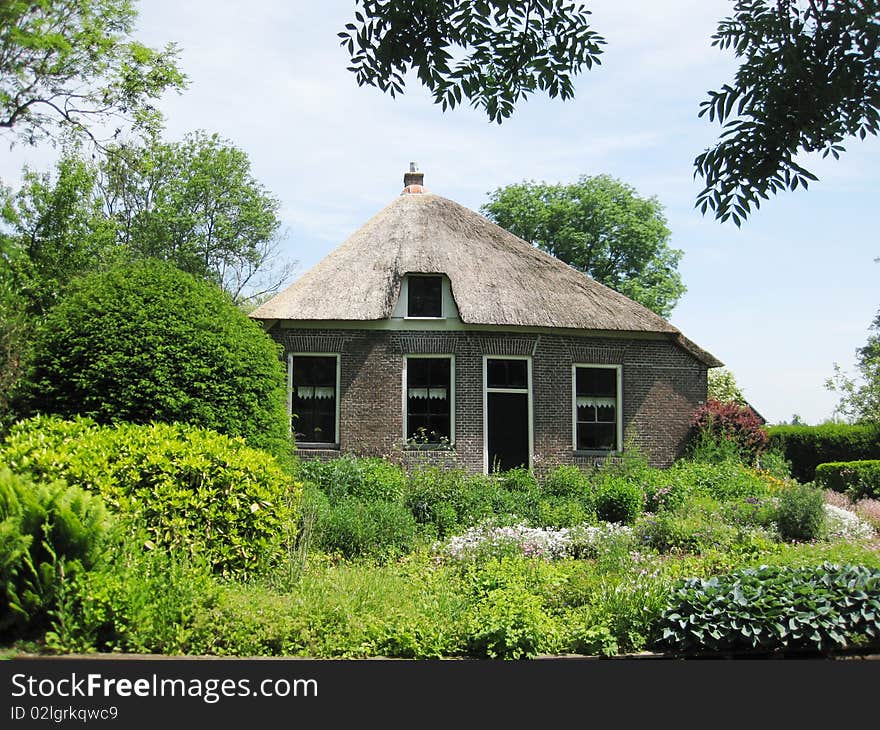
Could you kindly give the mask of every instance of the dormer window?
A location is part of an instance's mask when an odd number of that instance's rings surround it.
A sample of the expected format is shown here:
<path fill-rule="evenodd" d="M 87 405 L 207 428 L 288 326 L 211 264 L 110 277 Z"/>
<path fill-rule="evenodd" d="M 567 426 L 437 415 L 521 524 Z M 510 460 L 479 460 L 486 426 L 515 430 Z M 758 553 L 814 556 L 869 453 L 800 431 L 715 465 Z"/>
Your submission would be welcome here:
<path fill-rule="evenodd" d="M 408 276 L 408 285 L 407 317 L 426 318 L 442 318 L 442 276 Z"/>

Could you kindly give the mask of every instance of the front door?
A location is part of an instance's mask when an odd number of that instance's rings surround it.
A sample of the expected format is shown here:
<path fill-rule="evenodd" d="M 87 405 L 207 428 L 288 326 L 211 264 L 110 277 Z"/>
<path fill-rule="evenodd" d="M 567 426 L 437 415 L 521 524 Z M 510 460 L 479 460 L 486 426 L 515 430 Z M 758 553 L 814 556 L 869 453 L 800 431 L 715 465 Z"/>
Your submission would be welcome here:
<path fill-rule="evenodd" d="M 530 464 L 530 412 L 529 361 L 525 358 L 487 358 L 485 370 L 486 436 L 486 464 L 489 472 L 502 471 L 518 467 L 528 468 Z"/>

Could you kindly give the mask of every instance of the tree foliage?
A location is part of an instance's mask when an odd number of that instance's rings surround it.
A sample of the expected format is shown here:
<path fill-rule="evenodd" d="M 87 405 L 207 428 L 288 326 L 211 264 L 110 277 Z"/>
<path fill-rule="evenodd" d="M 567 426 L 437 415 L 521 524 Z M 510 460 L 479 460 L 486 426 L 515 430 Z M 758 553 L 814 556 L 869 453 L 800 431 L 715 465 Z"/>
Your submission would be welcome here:
<path fill-rule="evenodd" d="M 718 401 L 724 403 L 734 403 L 742 405 L 746 405 L 746 401 L 740 388 L 739 387 L 733 374 L 728 368 L 710 368 L 707 376 L 708 384 L 708 399 Z"/>
<path fill-rule="evenodd" d="M 356 0 L 355 22 L 349 23 L 339 35 L 352 60 L 349 70 L 355 73 L 359 85 L 373 85 L 393 96 L 404 91 L 405 74 L 412 69 L 443 109 L 454 107 L 466 99 L 475 107 L 483 107 L 490 120 L 500 122 L 511 115 L 516 103 L 538 89 L 563 100 L 573 96 L 572 76 L 598 62 L 605 40 L 588 27 L 589 12 L 583 4 L 560 0 L 435 0 Z"/>
<path fill-rule="evenodd" d="M 851 422 L 880 423 L 880 309 L 869 328 L 870 332 L 866 344 L 856 351 L 856 365 L 859 375 L 859 380 L 851 378 L 835 363 L 833 376 L 826 380 L 826 388 L 840 394 L 840 401 L 835 411 Z"/>
<path fill-rule="evenodd" d="M 698 196 L 697 205 L 704 213 L 710 208 L 719 220 L 730 219 L 738 225 L 773 192 L 807 186 L 818 178 L 799 163 L 799 154 L 817 152 L 839 158 L 846 136 L 877 134 L 880 121 L 880 1 L 863 0 L 737 0 L 732 16 L 722 20 L 713 38 L 713 46 L 733 51 L 742 62 L 732 84 L 725 84 L 701 104 L 700 114 L 722 125 L 721 141 L 695 158 L 696 173 L 704 178 L 705 187 Z"/>
<path fill-rule="evenodd" d="M 154 140 L 147 144 L 109 147 L 98 163 L 85 158 L 76 149 L 66 149 L 52 175 L 25 171 L 23 187 L 4 207 L 4 217 L 11 233 L 5 238 L 9 256 L 0 265 L 8 267 L 18 290 L 28 299 L 32 313 L 41 315 L 57 301 L 65 286 L 75 275 L 101 269 L 119 260 L 154 258 L 166 260 L 183 270 L 216 283 L 239 302 L 277 290 L 289 277 L 294 263 L 279 262 L 279 203 L 252 175 L 247 154 L 216 135 L 195 132 L 176 144 Z"/>
<path fill-rule="evenodd" d="M 154 140 L 144 145 L 110 148 L 101 166 L 101 191 L 106 215 L 117 225 L 118 242 L 136 256 L 166 259 L 183 270 L 214 282 L 238 301 L 276 291 L 291 275 L 292 262 L 275 267 L 280 241 L 278 211 L 281 204 L 253 176 L 247 154 L 219 136 L 199 131 L 188 135 L 180 143 L 165 143 Z"/>
<path fill-rule="evenodd" d="M 157 51 L 130 39 L 136 17 L 132 0 L 5 0 L 0 5 L 0 129 L 12 130 L 18 137 L 31 144 L 67 131 L 98 141 L 104 125 L 124 125 L 140 131 L 158 131 L 162 116 L 152 104 L 166 89 L 182 89 L 186 79 L 176 65 L 177 49 L 172 43 Z"/>
<path fill-rule="evenodd" d="M 28 381 L 26 407 L 31 412 L 69 417 L 84 415 L 102 423 L 182 422 L 245 438 L 250 445 L 283 457 L 289 456 L 289 427 L 286 411 L 285 373 L 274 342 L 215 286 L 156 260 L 118 266 L 74 281 L 61 301 L 47 314 L 38 331 Z"/>
<path fill-rule="evenodd" d="M 677 268 L 682 252 L 669 246 L 670 233 L 658 199 L 640 197 L 633 188 L 609 175 L 591 177 L 583 176 L 571 184 L 555 184 L 524 182 L 496 189 L 481 210 L 498 225 L 663 316 L 668 316 L 685 289 Z"/>
<path fill-rule="evenodd" d="M 847 136 L 877 134 L 880 121 L 880 0 L 736 0 L 732 15 L 721 20 L 711 42 L 721 50 L 732 50 L 741 61 L 735 80 L 708 94 L 698 113 L 723 126 L 719 143 L 694 158 L 695 175 L 704 178 L 705 186 L 697 198 L 697 208 L 738 225 L 772 193 L 806 186 L 817 177 L 798 162 L 800 153 L 820 152 L 838 158 Z M 589 12 L 583 4 L 558 0 L 439 0 L 356 0 L 355 20 L 340 34 L 359 85 L 370 84 L 394 95 L 404 90 L 404 74 L 412 69 L 443 109 L 454 107 L 466 98 L 497 123 L 510 116 L 516 104 L 538 88 L 566 100 L 575 94 L 571 77 L 599 62 L 605 40 L 588 26 Z"/>

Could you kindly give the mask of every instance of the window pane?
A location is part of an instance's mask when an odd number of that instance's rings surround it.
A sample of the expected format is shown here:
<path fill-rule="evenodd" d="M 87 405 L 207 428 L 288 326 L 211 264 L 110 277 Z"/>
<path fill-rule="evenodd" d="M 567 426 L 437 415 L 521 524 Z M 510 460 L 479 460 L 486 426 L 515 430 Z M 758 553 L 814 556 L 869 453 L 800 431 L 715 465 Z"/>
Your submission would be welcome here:
<path fill-rule="evenodd" d="M 421 443 L 439 443 L 442 438 L 451 439 L 450 419 L 451 407 L 451 358 L 426 358 L 408 357 L 407 365 L 407 437 Z"/>
<path fill-rule="evenodd" d="M 337 394 L 336 389 L 336 376 L 337 358 L 333 356 L 320 356 L 298 355 L 293 357 L 292 368 L 293 387 L 292 410 L 292 426 L 296 441 L 307 443 L 323 443 L 330 444 L 335 442 Z"/>
<path fill-rule="evenodd" d="M 616 450 L 616 424 L 594 423 L 578 423 L 577 428 L 577 448 L 581 450 Z"/>
<path fill-rule="evenodd" d="M 409 276 L 408 281 L 408 303 L 407 316 L 414 317 L 442 317 L 442 277 L 436 276 Z"/>
<path fill-rule="evenodd" d="M 494 388 L 528 389 L 528 365 L 526 360 L 516 359 L 488 359 L 487 364 L 487 387 Z"/>
<path fill-rule="evenodd" d="M 576 395 L 616 397 L 616 388 L 617 368 L 600 368 L 578 367 L 576 371 Z"/>

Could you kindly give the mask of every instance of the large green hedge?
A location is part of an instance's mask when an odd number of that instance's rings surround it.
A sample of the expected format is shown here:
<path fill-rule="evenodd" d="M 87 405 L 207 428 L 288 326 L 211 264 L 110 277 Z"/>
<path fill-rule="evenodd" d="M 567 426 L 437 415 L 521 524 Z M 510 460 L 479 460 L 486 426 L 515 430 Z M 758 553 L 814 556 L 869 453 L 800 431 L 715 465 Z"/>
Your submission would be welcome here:
<path fill-rule="evenodd" d="M 87 276 L 72 285 L 66 295 L 48 314 L 36 337 L 26 404 L 32 412 L 68 417 L 85 416 L 101 423 L 182 422 L 245 438 L 251 446 L 267 450 L 281 458 L 290 458 L 291 446 L 286 409 L 286 377 L 277 345 L 217 287 L 159 261 L 142 261 Z"/>
<path fill-rule="evenodd" d="M 768 428 L 770 448 L 781 449 L 792 465 L 792 476 L 803 482 L 814 480 L 816 466 L 823 463 L 869 459 L 880 459 L 880 425 L 825 424 L 817 426 L 773 426 Z"/>
<path fill-rule="evenodd" d="M 243 440 L 182 424 L 167 424 L 102 426 L 82 417 L 72 421 L 40 417 L 16 424 L 0 447 L 0 460 L 14 472 L 40 482 L 60 480 L 102 496 L 109 509 L 146 528 L 150 541 L 179 555 L 197 555 L 204 558 L 218 574 L 245 578 L 282 555 L 284 537 L 293 538 L 300 505 L 301 486 L 290 478 L 269 454 L 248 447 Z"/>
<path fill-rule="evenodd" d="M 825 488 L 848 494 L 855 500 L 863 498 L 880 498 L 880 460 L 862 460 L 847 462 L 835 462 L 820 464 L 816 467 L 816 482 Z"/>

